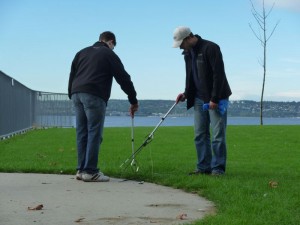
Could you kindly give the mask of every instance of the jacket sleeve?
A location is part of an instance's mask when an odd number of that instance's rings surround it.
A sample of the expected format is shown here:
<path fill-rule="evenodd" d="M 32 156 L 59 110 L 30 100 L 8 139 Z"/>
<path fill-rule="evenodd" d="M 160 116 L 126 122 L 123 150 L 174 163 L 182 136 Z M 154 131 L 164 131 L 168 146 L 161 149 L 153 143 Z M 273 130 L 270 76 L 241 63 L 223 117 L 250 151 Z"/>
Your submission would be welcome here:
<path fill-rule="evenodd" d="M 68 88 L 68 95 L 69 99 L 71 99 L 72 91 L 72 84 L 77 71 L 77 65 L 78 57 L 78 53 L 77 53 L 73 60 L 71 65 L 71 69 L 69 77 Z"/>
<path fill-rule="evenodd" d="M 130 104 L 137 104 L 138 102 L 137 98 L 136 97 L 137 93 L 136 92 L 132 81 L 130 76 L 126 71 L 119 57 L 113 52 L 112 53 L 109 59 L 114 77 L 116 81 L 120 86 L 123 91 L 127 94 Z"/>
<path fill-rule="evenodd" d="M 226 76 L 225 72 L 223 59 L 221 51 L 219 47 L 220 46 L 213 44 L 215 45 L 210 45 L 207 50 L 210 67 L 211 67 L 213 76 L 212 78 L 213 80 L 211 96 L 211 101 L 217 103 L 219 102 L 224 82 L 226 82 Z"/>

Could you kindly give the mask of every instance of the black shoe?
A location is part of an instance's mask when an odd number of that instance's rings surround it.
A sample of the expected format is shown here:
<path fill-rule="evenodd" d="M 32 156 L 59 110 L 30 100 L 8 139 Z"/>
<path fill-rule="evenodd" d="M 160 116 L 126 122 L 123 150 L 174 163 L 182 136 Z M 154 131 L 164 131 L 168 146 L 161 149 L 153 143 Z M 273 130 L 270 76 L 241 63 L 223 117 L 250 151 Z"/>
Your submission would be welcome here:
<path fill-rule="evenodd" d="M 189 176 L 198 175 L 208 175 L 211 173 L 209 172 L 205 172 L 198 170 L 194 170 L 196 171 L 193 171 L 188 174 Z"/>
<path fill-rule="evenodd" d="M 212 171 L 211 175 L 214 176 L 221 176 L 225 175 L 225 173 L 220 171 Z"/>

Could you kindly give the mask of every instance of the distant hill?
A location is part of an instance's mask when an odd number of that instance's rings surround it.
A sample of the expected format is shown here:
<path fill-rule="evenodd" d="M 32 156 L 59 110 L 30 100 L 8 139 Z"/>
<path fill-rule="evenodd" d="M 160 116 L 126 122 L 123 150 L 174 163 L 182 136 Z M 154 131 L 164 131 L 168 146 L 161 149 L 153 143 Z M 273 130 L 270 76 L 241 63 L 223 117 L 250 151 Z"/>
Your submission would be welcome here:
<path fill-rule="evenodd" d="M 264 106 L 263 117 L 300 117 L 300 102 L 283 102 L 265 101 Z M 260 113 L 260 102 L 253 101 L 247 100 L 240 100 L 238 101 L 230 101 L 229 106 L 228 112 L 228 116 L 233 117 L 259 117 Z M 174 103 L 174 101 L 168 100 L 139 100 L 139 110 L 135 115 L 142 116 L 151 116 L 164 115 L 170 108 Z M 109 100 L 106 114 L 109 115 L 121 116 L 122 115 L 128 115 L 129 102 L 126 100 L 120 100 L 112 99 Z M 171 114 L 175 116 L 188 116 L 193 114 L 193 108 L 187 111 L 186 108 L 186 102 L 180 103 L 172 110 Z"/>

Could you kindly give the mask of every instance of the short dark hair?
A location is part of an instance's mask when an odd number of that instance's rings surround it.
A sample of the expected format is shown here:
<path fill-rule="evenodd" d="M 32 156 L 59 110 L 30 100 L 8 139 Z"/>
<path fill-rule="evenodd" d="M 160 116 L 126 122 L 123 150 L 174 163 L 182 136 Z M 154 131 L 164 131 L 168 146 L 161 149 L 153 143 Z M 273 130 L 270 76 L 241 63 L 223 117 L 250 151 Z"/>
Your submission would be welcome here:
<path fill-rule="evenodd" d="M 106 32 L 101 33 L 99 37 L 99 41 L 107 41 L 112 40 L 115 47 L 116 45 L 116 38 L 114 34 L 115 33 L 113 33 L 109 31 L 104 31 Z"/>

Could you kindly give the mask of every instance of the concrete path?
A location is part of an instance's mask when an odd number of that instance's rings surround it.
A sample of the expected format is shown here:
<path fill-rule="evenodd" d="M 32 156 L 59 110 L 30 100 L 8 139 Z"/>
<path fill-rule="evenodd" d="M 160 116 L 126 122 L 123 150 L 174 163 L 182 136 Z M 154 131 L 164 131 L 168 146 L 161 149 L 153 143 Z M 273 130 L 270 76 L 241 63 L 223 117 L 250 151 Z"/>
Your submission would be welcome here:
<path fill-rule="evenodd" d="M 0 224 L 3 225 L 70 225 L 74 224 L 91 225 L 102 224 L 100 225 L 112 224 L 116 225 L 137 224 L 186 224 L 200 219 L 205 215 L 213 212 L 214 208 L 212 203 L 197 195 L 166 187 L 149 183 L 116 179 L 112 178 L 110 182 L 102 183 L 88 183 L 74 179 L 75 176 L 67 175 L 33 174 L 9 173 L 0 173 Z M 31 210 L 40 205 L 44 205 L 41 210 Z"/>

